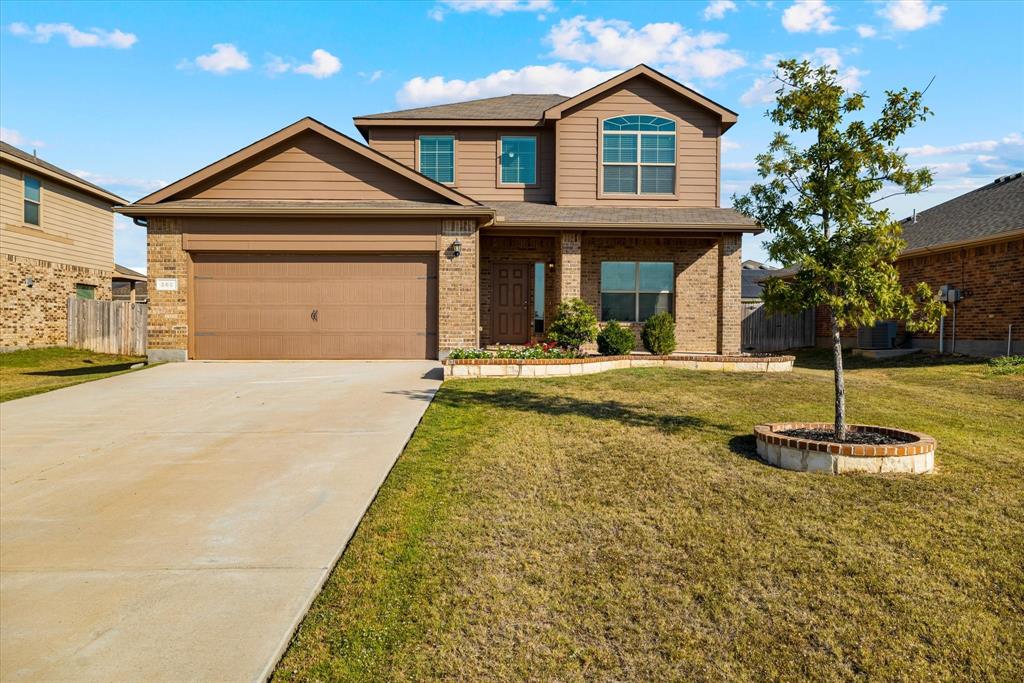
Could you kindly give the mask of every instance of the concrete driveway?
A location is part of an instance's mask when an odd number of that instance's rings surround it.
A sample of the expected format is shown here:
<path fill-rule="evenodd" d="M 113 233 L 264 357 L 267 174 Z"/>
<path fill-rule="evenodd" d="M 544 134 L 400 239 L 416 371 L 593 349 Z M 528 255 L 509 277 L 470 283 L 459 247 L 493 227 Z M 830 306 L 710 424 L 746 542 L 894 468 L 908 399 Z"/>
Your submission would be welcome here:
<path fill-rule="evenodd" d="M 196 362 L 167 365 L 0 405 L 0 671 L 1 680 L 250 681 L 267 677 L 439 386 L 440 365 L 433 362 Z"/>

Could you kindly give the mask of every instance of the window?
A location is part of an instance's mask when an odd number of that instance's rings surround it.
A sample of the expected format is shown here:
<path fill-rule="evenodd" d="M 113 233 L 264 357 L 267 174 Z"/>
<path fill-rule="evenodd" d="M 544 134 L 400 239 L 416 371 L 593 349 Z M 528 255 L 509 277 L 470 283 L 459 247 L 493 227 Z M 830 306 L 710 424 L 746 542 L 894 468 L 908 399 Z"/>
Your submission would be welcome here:
<path fill-rule="evenodd" d="M 96 286 L 85 284 L 75 284 L 76 292 L 76 298 L 81 299 L 94 300 L 95 296 Z"/>
<path fill-rule="evenodd" d="M 534 332 L 539 334 L 544 332 L 545 281 L 545 277 L 546 263 L 537 261 L 534 265 Z"/>
<path fill-rule="evenodd" d="M 454 136 L 448 135 L 419 136 L 419 171 L 425 175 L 441 183 L 454 183 Z"/>
<path fill-rule="evenodd" d="M 500 183 L 505 184 L 518 184 L 531 185 L 536 184 L 536 173 L 537 139 L 533 137 L 501 137 L 500 142 L 501 147 L 500 162 Z"/>
<path fill-rule="evenodd" d="M 24 211 L 23 218 L 25 223 L 38 226 L 40 225 L 41 192 L 41 182 L 37 179 L 28 175 L 24 175 Z"/>
<path fill-rule="evenodd" d="M 601 321 L 642 322 L 656 313 L 669 311 L 674 277 L 674 267 L 672 262 L 601 262 Z"/>
<path fill-rule="evenodd" d="M 612 118 L 604 121 L 602 142 L 603 192 L 618 194 L 673 194 L 675 187 L 675 177 L 676 123 L 670 119 L 647 115 L 630 115 Z"/>

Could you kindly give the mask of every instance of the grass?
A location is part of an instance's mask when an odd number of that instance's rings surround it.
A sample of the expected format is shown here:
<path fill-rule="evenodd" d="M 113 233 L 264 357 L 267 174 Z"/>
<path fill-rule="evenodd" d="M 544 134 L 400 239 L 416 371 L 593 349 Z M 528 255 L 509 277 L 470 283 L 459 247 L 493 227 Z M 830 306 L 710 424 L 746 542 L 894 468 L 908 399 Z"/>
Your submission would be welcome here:
<path fill-rule="evenodd" d="M 452 381 L 443 386 L 277 668 L 276 681 L 559 680 L 1021 680 L 1024 645 L 1024 376 L 992 376 L 985 363 L 961 359 L 945 365 L 920 355 L 877 364 L 849 357 L 847 381 L 850 420 L 922 430 L 938 438 L 937 473 L 925 476 L 835 476 L 792 473 L 767 466 L 756 458 L 750 428 L 760 421 L 831 419 L 832 384 L 828 354 L 808 353 L 792 374 L 742 375 L 636 368 L 578 378 Z"/>
<path fill-rule="evenodd" d="M 0 402 L 16 399 L 131 371 L 131 365 L 144 361 L 139 357 L 102 354 L 84 350 L 55 347 L 23 350 L 0 354 Z"/>

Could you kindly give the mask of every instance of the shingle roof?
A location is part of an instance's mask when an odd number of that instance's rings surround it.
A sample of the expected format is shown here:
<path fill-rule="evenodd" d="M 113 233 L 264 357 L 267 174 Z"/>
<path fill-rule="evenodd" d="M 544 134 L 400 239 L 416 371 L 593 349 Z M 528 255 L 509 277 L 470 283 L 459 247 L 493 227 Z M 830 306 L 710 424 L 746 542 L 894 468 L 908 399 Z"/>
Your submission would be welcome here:
<path fill-rule="evenodd" d="M 997 236 L 1003 233 L 1024 229 L 1024 173 L 1018 173 L 998 179 L 989 184 L 926 210 L 917 214 L 915 223 L 912 217 L 902 220 L 903 238 L 907 244 L 907 250 L 939 247 L 943 245 Z"/>
<path fill-rule="evenodd" d="M 116 263 L 114 265 L 114 277 L 117 278 L 141 281 L 147 280 L 147 276 L 139 272 Z"/>
<path fill-rule="evenodd" d="M 115 194 L 105 189 L 50 163 L 43 160 L 8 143 L 0 141 L 0 151 L 30 164 L 34 164 L 55 174 L 91 188 L 104 195 L 116 197 L 124 201 Z"/>
<path fill-rule="evenodd" d="M 497 214 L 496 224 L 572 224 L 581 226 L 621 224 L 625 226 L 647 224 L 647 225 L 741 229 L 745 231 L 760 232 L 755 222 L 730 208 L 620 207 L 590 206 L 562 206 L 533 202 L 485 202 L 486 206 L 494 208 Z"/>
<path fill-rule="evenodd" d="M 513 94 L 504 96 L 488 98 L 395 111 L 386 112 L 354 117 L 358 119 L 533 119 L 540 120 L 547 109 L 569 99 L 568 96 L 553 94 Z"/>
<path fill-rule="evenodd" d="M 139 216 L 180 213 L 185 214 L 219 214 L 236 212 L 240 213 L 257 214 L 262 211 L 268 214 L 338 214 L 364 212 L 371 213 L 392 211 L 396 213 L 451 214 L 485 215 L 490 212 L 485 206 L 465 206 L 436 202 L 409 200 L 271 200 L 249 199 L 190 199 L 168 200 L 153 204 L 135 204 L 115 209 L 120 213 L 131 216 Z"/>

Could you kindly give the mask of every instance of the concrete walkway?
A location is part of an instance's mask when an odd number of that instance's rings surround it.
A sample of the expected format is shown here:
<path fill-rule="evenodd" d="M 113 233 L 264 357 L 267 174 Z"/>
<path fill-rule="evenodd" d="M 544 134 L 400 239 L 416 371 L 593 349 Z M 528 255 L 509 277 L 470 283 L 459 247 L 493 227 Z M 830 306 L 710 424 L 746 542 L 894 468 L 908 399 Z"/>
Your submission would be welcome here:
<path fill-rule="evenodd" d="M 253 681 L 267 677 L 440 384 L 441 366 L 432 362 L 302 362 L 192 363 L 167 365 L 2 404 L 0 414 L 0 677 L 4 681 Z"/>

